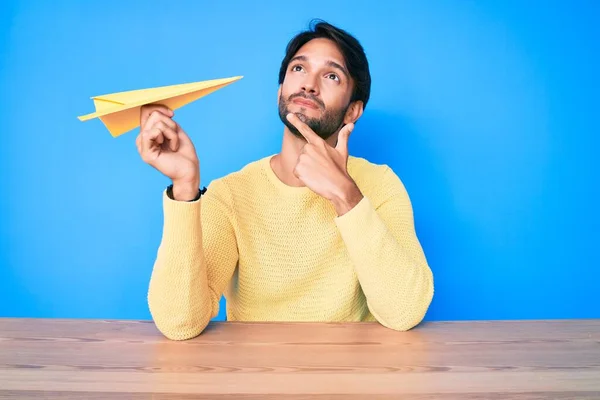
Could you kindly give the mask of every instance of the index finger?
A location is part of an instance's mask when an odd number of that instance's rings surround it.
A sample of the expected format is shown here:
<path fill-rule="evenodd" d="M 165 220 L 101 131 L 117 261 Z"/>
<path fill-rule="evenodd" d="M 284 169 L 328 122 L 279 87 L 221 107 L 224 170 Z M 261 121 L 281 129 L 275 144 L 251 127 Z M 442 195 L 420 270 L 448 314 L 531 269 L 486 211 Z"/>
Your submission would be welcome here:
<path fill-rule="evenodd" d="M 286 117 L 290 123 L 295 126 L 306 140 L 310 143 L 314 144 L 320 141 L 324 140 L 314 132 L 309 126 L 299 119 L 299 117 L 293 113 L 289 113 Z"/>
<path fill-rule="evenodd" d="M 146 104 L 141 107 L 140 112 L 140 128 L 143 128 L 149 117 L 154 111 L 158 111 L 164 114 L 169 117 L 171 117 L 175 114 L 172 110 L 165 106 L 160 104 Z"/>

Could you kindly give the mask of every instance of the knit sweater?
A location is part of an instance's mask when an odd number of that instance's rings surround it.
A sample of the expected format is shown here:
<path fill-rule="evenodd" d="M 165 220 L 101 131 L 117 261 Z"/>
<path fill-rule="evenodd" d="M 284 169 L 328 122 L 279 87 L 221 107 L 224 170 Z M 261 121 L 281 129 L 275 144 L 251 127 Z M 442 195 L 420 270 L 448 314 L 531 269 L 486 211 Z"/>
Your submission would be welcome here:
<path fill-rule="evenodd" d="M 434 290 L 432 274 L 414 229 L 412 206 L 403 183 L 388 166 L 373 164 L 365 159 L 349 156 L 348 172 L 364 195 L 363 199 L 347 213 L 338 216 L 331 202 L 305 187 L 292 187 L 283 183 L 271 169 L 270 156 L 250 163 L 240 170 L 213 181 L 199 200 L 188 202 L 172 200 L 163 192 L 164 223 L 162 237 L 150 279 L 148 294 L 149 309 L 157 329 L 170 340 L 185 340 L 197 336 L 218 313 L 221 295 L 225 296 L 228 321 L 376 321 L 389 328 L 401 331 L 409 330 L 421 322 L 432 300 Z"/>

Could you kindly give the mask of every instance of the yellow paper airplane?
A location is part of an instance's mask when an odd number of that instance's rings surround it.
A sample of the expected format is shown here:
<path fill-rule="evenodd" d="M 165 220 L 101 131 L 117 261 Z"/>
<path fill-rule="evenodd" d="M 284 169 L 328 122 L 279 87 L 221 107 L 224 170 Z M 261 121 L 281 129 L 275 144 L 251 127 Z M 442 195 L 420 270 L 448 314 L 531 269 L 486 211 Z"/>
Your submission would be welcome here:
<path fill-rule="evenodd" d="M 139 126 L 140 122 L 140 107 L 151 103 L 164 105 L 174 110 L 207 95 L 232 83 L 242 78 L 242 76 L 228 78 L 217 79 L 191 83 L 121 92 L 91 97 L 94 102 L 96 112 L 78 117 L 79 120 L 84 121 L 98 117 L 105 125 L 114 138 Z"/>

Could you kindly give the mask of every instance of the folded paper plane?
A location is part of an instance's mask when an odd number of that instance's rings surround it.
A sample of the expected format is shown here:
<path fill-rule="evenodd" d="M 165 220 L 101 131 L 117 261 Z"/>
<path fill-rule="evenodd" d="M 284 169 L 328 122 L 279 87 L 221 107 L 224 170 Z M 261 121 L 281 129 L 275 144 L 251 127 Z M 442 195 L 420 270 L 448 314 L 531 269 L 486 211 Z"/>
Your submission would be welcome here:
<path fill-rule="evenodd" d="M 140 107 L 147 104 L 160 104 L 174 110 L 216 91 L 242 78 L 242 76 L 202 81 L 198 82 L 121 92 L 91 97 L 97 110 L 93 113 L 77 117 L 82 121 L 98 118 L 102 121 L 114 138 L 139 126 L 140 122 Z"/>

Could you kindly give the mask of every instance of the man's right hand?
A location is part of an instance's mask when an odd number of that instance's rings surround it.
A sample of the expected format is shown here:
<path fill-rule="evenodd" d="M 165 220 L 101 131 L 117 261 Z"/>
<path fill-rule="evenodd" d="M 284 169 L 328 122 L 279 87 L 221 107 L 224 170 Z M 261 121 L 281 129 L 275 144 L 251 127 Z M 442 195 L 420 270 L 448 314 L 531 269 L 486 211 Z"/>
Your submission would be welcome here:
<path fill-rule="evenodd" d="M 172 180 L 173 184 L 173 195 L 176 200 L 187 201 L 194 199 L 198 193 L 200 181 L 200 175 L 199 162 L 195 148 L 189 137 L 173 119 L 173 111 L 162 105 L 151 104 L 142 106 L 140 114 L 140 133 L 136 139 L 136 145 L 139 153 L 144 161 Z"/>

